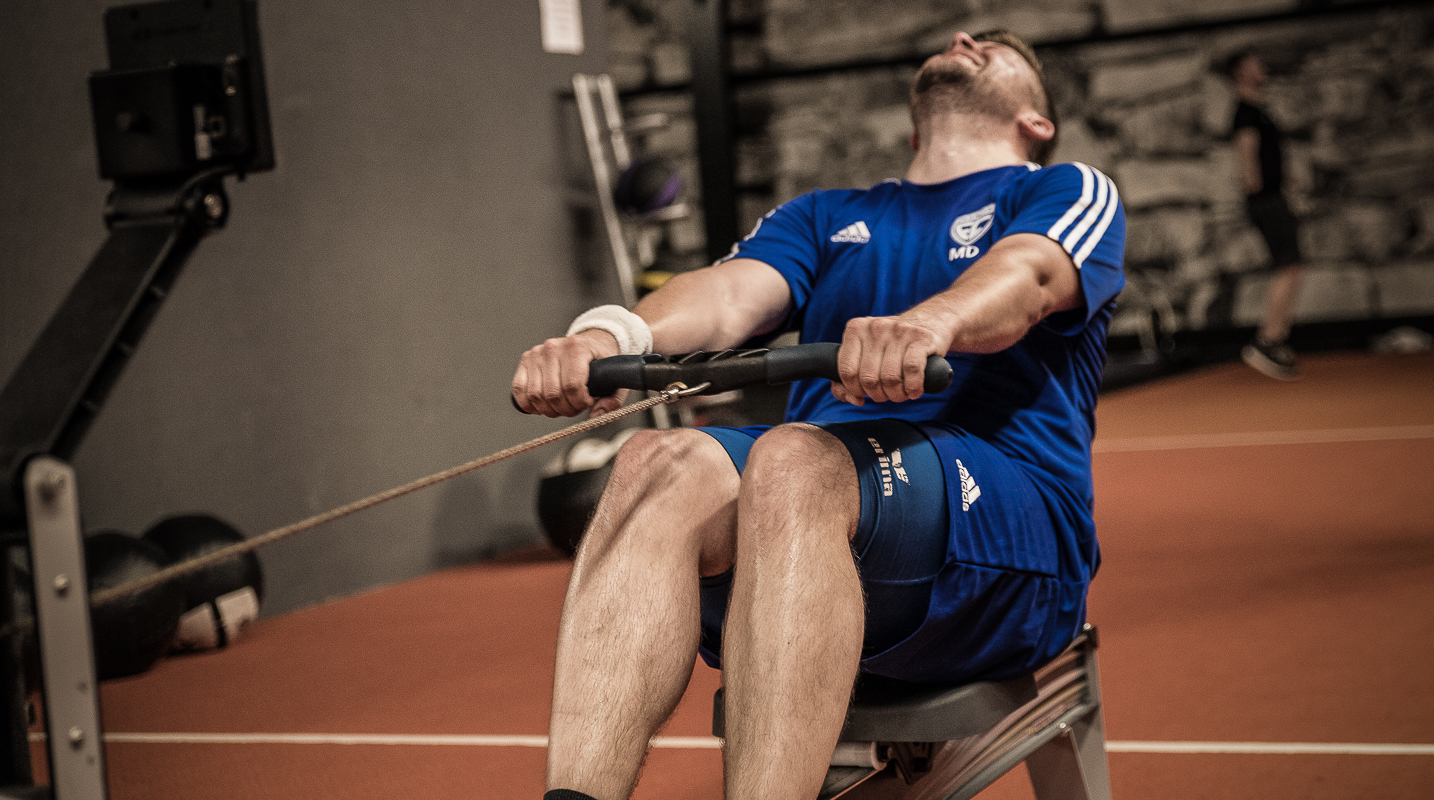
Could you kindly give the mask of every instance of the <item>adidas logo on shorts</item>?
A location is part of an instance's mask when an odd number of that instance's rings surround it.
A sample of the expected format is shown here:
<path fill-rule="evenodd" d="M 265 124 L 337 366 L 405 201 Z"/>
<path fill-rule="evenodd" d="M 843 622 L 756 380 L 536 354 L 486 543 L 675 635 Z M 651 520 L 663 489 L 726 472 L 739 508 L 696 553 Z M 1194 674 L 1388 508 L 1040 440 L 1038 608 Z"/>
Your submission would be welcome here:
<path fill-rule="evenodd" d="M 957 463 L 961 484 L 962 506 L 963 512 L 968 511 L 970 507 L 981 495 L 981 491 L 962 462 L 958 458 Z"/>

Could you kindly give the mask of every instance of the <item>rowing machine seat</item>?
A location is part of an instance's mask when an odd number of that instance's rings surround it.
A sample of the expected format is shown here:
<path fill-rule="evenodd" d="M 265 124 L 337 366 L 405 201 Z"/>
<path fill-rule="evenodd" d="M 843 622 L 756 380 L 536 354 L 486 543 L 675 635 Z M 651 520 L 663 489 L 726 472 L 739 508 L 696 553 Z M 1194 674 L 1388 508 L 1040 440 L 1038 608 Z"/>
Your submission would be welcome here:
<path fill-rule="evenodd" d="M 1034 672 L 1007 680 L 957 684 L 913 684 L 865 674 L 859 677 L 840 739 L 819 800 L 887 800 L 968 800 L 1024 760 L 1038 800 L 1110 800 L 1096 653 L 1096 629 L 1089 625 L 1058 658 Z M 713 734 L 721 738 L 725 729 L 724 692 L 719 689 L 714 700 Z"/>

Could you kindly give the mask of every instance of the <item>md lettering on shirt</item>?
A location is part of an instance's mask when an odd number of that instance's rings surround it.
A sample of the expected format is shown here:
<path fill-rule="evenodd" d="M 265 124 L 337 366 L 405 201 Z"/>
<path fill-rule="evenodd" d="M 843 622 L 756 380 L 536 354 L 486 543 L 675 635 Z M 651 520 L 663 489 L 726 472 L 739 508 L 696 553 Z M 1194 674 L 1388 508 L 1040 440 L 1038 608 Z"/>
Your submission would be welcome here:
<path fill-rule="evenodd" d="M 958 246 L 948 249 L 948 261 L 975 258 L 980 255 L 980 249 L 974 243 L 987 233 L 991 228 L 994 220 L 995 204 L 990 203 L 972 212 L 959 215 L 953 220 L 948 233 Z"/>

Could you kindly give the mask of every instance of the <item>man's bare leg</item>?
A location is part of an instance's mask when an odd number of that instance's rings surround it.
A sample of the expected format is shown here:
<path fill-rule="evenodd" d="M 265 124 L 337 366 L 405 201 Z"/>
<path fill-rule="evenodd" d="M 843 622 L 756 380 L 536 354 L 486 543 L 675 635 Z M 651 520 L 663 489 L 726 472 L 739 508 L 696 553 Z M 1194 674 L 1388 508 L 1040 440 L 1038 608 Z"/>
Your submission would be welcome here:
<path fill-rule="evenodd" d="M 1272 278 L 1267 292 L 1264 315 L 1258 331 L 1258 341 L 1267 345 L 1283 343 L 1289 336 L 1294 308 L 1303 277 L 1304 269 L 1302 265 L 1295 264 L 1280 268 Z"/>
<path fill-rule="evenodd" d="M 737 565 L 724 635 L 724 679 L 726 690 L 726 796 L 731 800 L 813 800 L 817 794 L 841 729 L 860 657 L 865 619 L 862 592 L 849 544 L 859 518 L 859 487 L 850 455 L 835 437 L 812 426 L 792 425 L 771 430 L 755 444 L 744 471 L 738 507 Z"/>
<path fill-rule="evenodd" d="M 732 566 L 738 475 L 724 449 L 712 438 L 698 431 L 640 432 L 624 446 L 579 552 L 567 593 L 559 634 L 547 772 L 547 787 L 578 790 L 601 800 L 623 800 L 631 794 L 650 739 L 670 715 L 685 690 L 694 665 L 699 637 L 699 575 L 720 574 Z"/>

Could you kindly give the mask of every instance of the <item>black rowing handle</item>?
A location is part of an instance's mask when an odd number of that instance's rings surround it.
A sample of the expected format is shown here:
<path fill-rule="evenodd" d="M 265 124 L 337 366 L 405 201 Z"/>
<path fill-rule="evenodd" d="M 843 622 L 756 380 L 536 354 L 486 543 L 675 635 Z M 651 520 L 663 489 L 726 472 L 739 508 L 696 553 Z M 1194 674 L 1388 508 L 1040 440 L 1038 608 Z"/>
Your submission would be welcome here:
<path fill-rule="evenodd" d="M 759 384 L 777 385 L 803 379 L 838 380 L 838 343 L 820 342 L 768 350 L 724 351 L 695 353 L 672 357 L 628 355 L 595 360 L 589 365 L 588 391 L 594 398 L 614 394 L 619 388 L 661 390 L 678 381 L 690 387 L 706 382 L 713 384 L 702 393 L 711 394 Z M 928 356 L 923 389 L 927 393 L 941 392 L 952 382 L 953 374 L 950 364 L 940 356 Z"/>

